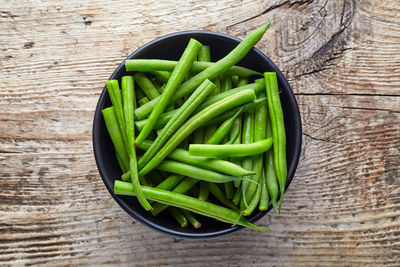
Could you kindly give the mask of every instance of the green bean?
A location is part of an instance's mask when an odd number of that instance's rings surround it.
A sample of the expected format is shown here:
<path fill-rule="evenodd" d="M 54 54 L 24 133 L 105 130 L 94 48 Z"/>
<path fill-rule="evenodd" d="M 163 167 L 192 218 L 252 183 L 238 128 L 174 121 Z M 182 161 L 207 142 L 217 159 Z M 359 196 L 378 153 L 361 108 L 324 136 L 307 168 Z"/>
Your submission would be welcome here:
<path fill-rule="evenodd" d="M 174 95 L 176 90 L 179 86 L 189 71 L 192 64 L 196 58 L 199 51 L 202 45 L 194 39 L 190 39 L 190 40 L 181 57 L 176 66 L 171 74 L 170 78 L 167 83 L 163 92 L 159 98 L 158 97 L 157 103 L 151 113 L 147 123 L 142 130 L 136 140 L 135 143 L 136 146 L 146 139 L 149 133 L 153 130 L 154 126 L 162 113 L 165 109 L 170 101 L 171 97 Z"/>
<path fill-rule="evenodd" d="M 231 76 L 225 75 L 224 74 L 221 80 L 221 92 L 224 92 L 232 89 L 232 81 Z"/>
<path fill-rule="evenodd" d="M 244 115 L 243 120 L 242 141 L 243 144 L 249 144 L 253 143 L 254 139 L 254 111 L 252 111 Z M 242 188 L 241 192 L 242 192 L 241 207 L 243 210 L 243 206 L 247 206 L 247 202 L 245 198 L 245 193 L 247 189 L 248 183 L 247 181 L 243 181 Z M 253 158 L 251 157 L 246 157 L 242 159 L 242 166 L 245 168 L 252 169 L 253 162 Z"/>
<path fill-rule="evenodd" d="M 185 138 L 178 146 L 180 148 L 187 150 L 189 145 L 189 137 Z"/>
<path fill-rule="evenodd" d="M 132 76 L 124 76 L 121 78 L 122 98 L 122 106 L 121 106 L 123 110 L 123 120 L 125 123 L 125 129 L 126 135 L 128 138 L 132 131 L 134 131 L 134 128 L 129 128 L 134 126 L 134 121 L 129 121 L 130 118 L 134 116 L 132 114 L 134 111 L 134 105 L 136 102 L 136 97 L 135 92 L 134 81 Z M 126 145 L 129 147 L 131 144 L 132 139 L 127 139 L 128 143 Z M 128 154 L 130 154 L 130 150 L 128 148 Z"/>
<path fill-rule="evenodd" d="M 239 79 L 237 85 L 237 87 L 243 86 L 248 84 L 249 79 L 247 78 L 249 77 L 242 77 L 240 78 Z"/>
<path fill-rule="evenodd" d="M 182 212 L 190 223 L 195 229 L 197 229 L 201 227 L 201 224 L 191 212 L 184 209 L 181 210 Z"/>
<path fill-rule="evenodd" d="M 131 179 L 129 170 L 128 168 L 127 172 L 122 175 L 121 178 L 122 181 L 127 181 L 125 182 L 131 181 Z M 143 176 L 144 177 L 139 177 L 140 184 L 147 185 L 145 186 L 150 186 L 151 184 L 147 179 L 147 178 Z"/>
<path fill-rule="evenodd" d="M 192 113 L 196 108 L 207 96 L 213 89 L 216 86 L 208 80 L 205 80 L 198 88 L 180 108 L 178 112 L 174 114 L 155 141 L 139 161 L 139 169 L 141 170 L 152 158 L 161 148 L 165 143 L 171 136 L 182 124 Z M 183 137 L 181 141 L 183 141 Z"/>
<path fill-rule="evenodd" d="M 265 72 L 264 75 L 266 91 L 268 99 L 268 105 L 271 121 L 273 135 L 272 136 L 274 143 L 273 149 L 274 159 L 274 167 L 275 171 L 278 181 L 280 189 L 280 199 L 278 211 L 279 213 L 282 203 L 285 189 L 287 174 L 286 151 L 286 139 L 284 119 L 283 112 L 279 95 L 278 81 L 277 80 L 276 73 L 272 72 Z"/>
<path fill-rule="evenodd" d="M 233 136 L 232 134 L 232 137 L 224 144 L 235 144 L 239 139 L 240 141 L 239 136 L 240 138 L 240 133 L 236 128 Z"/>
<path fill-rule="evenodd" d="M 145 186 L 150 186 L 152 183 L 148 181 L 148 179 L 147 178 L 143 176 L 144 177 L 139 177 L 140 184 L 147 185 Z M 131 181 L 131 179 L 129 169 L 128 170 L 128 171 L 121 176 L 121 180 L 124 181 Z"/>
<path fill-rule="evenodd" d="M 270 150 L 265 153 L 265 176 L 267 189 L 271 199 L 272 206 L 276 214 L 277 212 L 278 214 L 277 206 L 277 202 L 279 191 L 279 187 L 277 179 L 275 173 L 273 162 L 274 162 L 273 157 L 273 150 Z M 272 130 L 271 121 L 269 117 L 267 119 L 267 137 L 271 137 L 272 135 Z"/>
<path fill-rule="evenodd" d="M 233 127 L 231 131 L 231 141 L 227 143 L 229 144 L 240 144 L 241 142 L 241 138 L 242 118 L 240 117 L 236 119 Z M 225 190 L 226 196 L 228 199 L 232 199 L 235 197 L 234 188 L 232 184 L 233 183 L 225 183 Z M 230 86 L 232 87 L 232 84 L 235 84 L 236 87 L 241 84 L 243 84 L 243 86 L 236 89 L 245 87 L 244 83 L 239 83 L 239 77 L 237 76 L 232 76 L 231 78 L 231 82 Z M 238 165 L 241 165 L 241 159 L 239 158 L 231 158 L 232 162 Z M 261 90 L 261 86 L 255 86 L 257 87 L 253 89 L 257 96 L 260 93 L 257 91 Z M 233 182 L 235 186 L 236 187 L 240 186 L 240 181 L 235 181 Z M 240 115 L 242 111 L 238 111 Z"/>
<path fill-rule="evenodd" d="M 152 208 L 146 199 L 141 189 L 138 175 L 136 153 L 135 148 L 133 144 L 135 139 L 134 126 L 134 107 L 133 103 L 136 101 L 135 96 L 135 92 L 133 80 L 132 76 L 123 76 L 122 79 L 122 83 L 123 111 L 124 117 L 126 124 L 126 134 L 128 141 L 128 153 L 130 158 L 129 162 L 131 181 L 138 200 L 139 202 L 145 210 L 151 210 Z"/>
<path fill-rule="evenodd" d="M 139 71 L 144 72 L 165 71 L 173 71 L 178 61 L 163 60 L 155 59 L 132 59 L 125 61 L 125 66 L 127 71 Z M 234 75 L 242 77 L 246 77 L 256 75 L 262 75 L 262 73 L 238 66 L 232 66 L 225 72 L 222 74 L 229 75 Z M 191 72 L 198 73 L 202 71 L 211 66 L 217 64 L 212 62 L 207 62 L 199 59 L 199 61 L 193 63 L 190 70 Z"/>
<path fill-rule="evenodd" d="M 192 143 L 203 143 L 204 132 L 204 128 L 199 128 L 201 129 L 196 130 L 193 135 L 193 138 Z"/>
<path fill-rule="evenodd" d="M 121 180 L 124 181 L 129 181 L 130 179 L 130 172 L 129 171 L 127 172 L 123 174 L 122 173 Z"/>
<path fill-rule="evenodd" d="M 242 187 L 238 187 L 232 200 L 232 203 L 237 206 L 240 202 L 242 194 Z"/>
<path fill-rule="evenodd" d="M 242 112 L 243 108 L 237 112 L 233 117 L 225 121 L 215 132 L 207 141 L 206 144 L 219 144 L 229 132 L 232 128 L 237 118 L 240 114 Z"/>
<path fill-rule="evenodd" d="M 113 106 L 102 110 L 102 114 L 109 134 L 115 149 L 117 156 L 118 154 L 117 158 L 121 162 L 123 171 L 129 169 L 129 156 L 126 150 L 126 147 L 123 140 L 122 134 L 119 127 L 116 116 L 115 107 Z"/>
<path fill-rule="evenodd" d="M 164 113 L 162 114 L 157 122 L 154 127 L 154 129 L 160 129 L 164 127 L 173 116 L 177 113 L 179 109 L 175 109 Z M 143 119 L 145 120 L 135 121 L 135 123 L 136 129 L 140 132 L 148 122 L 148 119 Z"/>
<path fill-rule="evenodd" d="M 216 132 L 217 128 L 217 126 L 215 125 L 211 125 L 211 126 L 206 128 L 205 131 L 203 139 L 204 142 L 207 142 L 212 135 Z M 213 81 L 216 86 L 216 87 L 213 92 L 211 92 L 210 96 L 214 96 L 220 93 L 220 81 L 219 77 Z"/>
<path fill-rule="evenodd" d="M 149 99 L 146 97 L 143 98 L 138 101 L 138 102 L 140 106 L 141 106 L 149 102 Z M 135 124 L 136 126 L 136 121 Z"/>
<path fill-rule="evenodd" d="M 216 183 L 222 183 L 236 180 L 241 179 L 240 177 L 224 175 L 219 173 L 187 164 L 179 162 L 168 160 L 163 160 L 155 169 L 164 171 L 187 176 L 193 178 L 197 179 L 211 182 Z"/>
<path fill-rule="evenodd" d="M 169 73 L 171 72 L 165 71 L 147 71 L 150 73 L 154 75 L 157 80 L 164 84 L 168 82 L 169 79 L 171 74 Z"/>
<path fill-rule="evenodd" d="M 235 122 L 232 129 L 231 128 L 230 136 L 231 140 L 235 139 L 234 140 L 232 144 L 240 144 L 241 142 L 242 123 L 242 116 L 239 116 L 235 121 Z M 234 157 L 230 159 L 232 163 L 234 163 L 237 165 L 241 166 L 241 158 L 238 158 Z M 235 187 L 237 187 L 240 185 L 240 181 L 238 182 L 234 182 Z"/>
<path fill-rule="evenodd" d="M 107 90 L 108 91 L 111 102 L 115 109 L 114 111 L 116 114 L 117 121 L 123 138 L 124 145 L 127 146 L 127 140 L 125 128 L 125 124 L 123 111 L 123 107 L 121 93 L 118 82 L 117 80 L 110 80 L 106 82 Z"/>
<path fill-rule="evenodd" d="M 137 102 L 138 103 L 139 103 L 140 105 L 141 100 L 142 102 L 146 102 L 146 103 L 150 101 L 149 100 L 142 91 L 138 88 L 137 87 L 135 91 Z M 142 105 L 145 103 L 143 103 L 141 104 Z M 146 100 L 143 99 L 146 98 Z M 138 106 L 134 107 L 137 108 L 137 107 Z M 136 124 L 136 121 L 135 122 Z"/>
<path fill-rule="evenodd" d="M 146 97 L 146 96 L 140 88 L 136 88 L 135 92 L 137 100 L 139 99 L 139 100 L 145 97 Z"/>
<path fill-rule="evenodd" d="M 231 129 L 236 119 L 239 115 L 240 115 L 241 111 L 240 109 L 234 116 L 223 123 L 207 141 L 206 144 L 219 144 L 226 136 Z M 226 182 L 228 183 L 224 183 L 224 186 L 227 198 L 230 199 L 232 198 L 234 193 L 233 190 L 233 186 L 232 182 Z M 238 183 L 238 180 L 234 181 L 234 182 Z M 206 189 L 206 186 L 202 187 Z M 200 192 L 202 191 L 201 189 Z"/>
<path fill-rule="evenodd" d="M 167 158 L 192 165 L 202 168 L 219 172 L 234 176 L 245 176 L 255 174 L 253 171 L 249 171 L 235 164 L 225 160 L 215 159 L 211 159 L 207 157 L 190 156 L 188 151 L 180 148 L 175 148 L 167 157 Z M 151 146 L 152 142 L 150 141 L 146 141 L 139 145 L 138 149 L 147 150 Z"/>
<path fill-rule="evenodd" d="M 138 73 L 136 74 L 135 74 L 134 78 L 136 82 L 140 87 L 141 89 L 150 100 L 157 98 L 160 94 L 157 89 L 152 83 L 150 79 L 143 73 Z"/>
<path fill-rule="evenodd" d="M 224 138 L 228 133 L 232 127 L 237 117 L 240 115 L 241 111 L 238 111 L 234 116 L 223 123 L 207 141 L 206 144 L 219 144 Z M 233 197 L 233 186 L 232 182 L 228 182 L 224 184 L 226 195 L 226 197 L 230 199 Z M 239 181 L 235 180 L 236 184 Z"/>
<path fill-rule="evenodd" d="M 210 62 L 211 60 L 210 50 L 210 46 L 202 46 L 199 52 L 198 57 L 198 61 L 206 62 Z M 200 128 L 194 132 L 194 134 L 192 142 L 195 143 L 203 143 L 204 136 L 205 132 L 205 128 Z M 200 190 L 199 199 L 206 200 L 207 200 L 208 196 L 208 191 L 209 193 L 208 187 L 206 182 L 200 182 Z"/>
<path fill-rule="evenodd" d="M 182 180 L 184 176 L 175 174 L 173 174 L 169 176 L 156 186 L 156 188 L 167 190 L 171 190 Z M 124 181 L 129 181 L 130 178 L 130 174 L 128 173 L 124 173 L 121 178 L 123 182 Z M 144 176 L 139 178 L 144 185 L 149 185 L 149 184 L 145 178 Z"/>
<path fill-rule="evenodd" d="M 234 190 L 234 183 L 235 181 L 231 182 L 224 183 L 224 187 L 225 193 L 227 199 L 232 199 L 235 193 Z"/>
<path fill-rule="evenodd" d="M 200 181 L 200 187 L 199 194 L 198 198 L 201 200 L 206 201 L 208 198 L 210 190 L 209 183 L 205 181 Z"/>
<path fill-rule="evenodd" d="M 159 80 L 154 77 L 150 79 L 152 83 L 156 88 L 159 92 L 160 94 L 162 93 L 161 89 L 163 86 L 163 85 Z"/>
<path fill-rule="evenodd" d="M 232 82 L 235 87 L 236 87 L 239 79 L 239 77 L 235 75 L 234 75 L 230 78 L 232 78 Z"/>
<path fill-rule="evenodd" d="M 228 89 L 229 86 L 229 83 L 226 81 L 224 81 L 224 75 L 220 75 L 218 78 L 219 86 L 218 85 L 219 90 L 215 92 L 215 95 L 220 94 L 218 93 L 224 92 L 228 90 L 232 89 L 232 83 Z M 217 133 L 217 130 L 218 127 L 215 125 L 211 125 L 213 126 L 208 127 L 206 131 L 206 138 L 203 140 L 207 142 L 205 143 L 210 143 L 210 139 Z M 222 142 L 226 143 L 227 141 L 225 137 L 224 137 L 218 142 Z M 209 134 L 207 136 L 207 130 L 210 130 Z M 215 142 L 211 140 L 211 144 Z M 226 76 L 226 77 L 230 78 L 227 76 Z M 222 134 L 220 133 L 218 133 L 218 134 Z"/>
<path fill-rule="evenodd" d="M 204 138 L 203 136 L 203 141 L 206 142 L 214 135 L 217 129 L 217 126 L 216 125 L 212 125 L 206 128 L 205 129 Z"/>
<path fill-rule="evenodd" d="M 244 217 L 240 217 L 239 212 L 235 211 L 207 202 L 185 195 L 164 190 L 143 186 L 142 190 L 149 199 L 165 204 L 185 209 L 206 216 L 228 223 L 232 224 L 236 222 L 236 224 L 256 230 L 265 231 L 269 231 L 269 229 L 258 227 L 247 221 Z M 114 186 L 114 194 L 135 196 L 135 192 L 133 189 L 132 184 L 116 180 Z"/>
<path fill-rule="evenodd" d="M 168 112 L 174 110 L 175 110 L 175 103 L 173 103 L 169 104 L 167 107 L 166 105 L 165 111 Z"/>
<path fill-rule="evenodd" d="M 265 170 L 263 167 L 261 177 L 260 176 L 261 185 L 261 192 L 259 205 L 259 209 L 260 211 L 267 210 L 269 205 L 270 200 L 269 199 L 269 195 L 266 183 Z"/>
<path fill-rule="evenodd" d="M 248 144 L 219 145 L 197 144 L 191 144 L 189 147 L 189 155 L 194 156 L 205 156 L 211 158 L 237 157 L 251 156 L 262 153 L 268 150 L 272 145 L 272 138 L 268 138 L 263 140 L 258 141 Z"/>
<path fill-rule="evenodd" d="M 163 129 L 162 128 L 160 129 L 155 130 L 157 134 L 157 137 L 160 135 Z"/>
<path fill-rule="evenodd" d="M 254 141 L 260 141 L 266 139 L 267 117 L 268 111 L 267 102 L 265 101 L 257 107 L 255 112 L 254 133 Z M 252 199 L 255 192 L 257 188 L 257 183 L 259 182 L 263 165 L 263 154 L 258 154 L 253 157 L 252 169 L 256 174 L 251 177 L 256 183 L 249 184 L 246 193 L 245 200 Z M 261 96 L 262 97 L 266 95 L 263 92 Z"/>
<path fill-rule="evenodd" d="M 208 97 L 193 113 L 197 113 L 206 107 L 227 97 L 241 91 L 248 89 L 254 89 L 256 96 L 265 90 L 264 84 L 251 84 L 236 88 L 235 88 L 217 95 Z M 153 129 L 158 129 L 164 127 L 176 112 L 178 112 L 178 108 L 174 110 L 161 114 L 159 119 Z M 141 131 L 147 122 L 147 118 L 143 120 L 137 121 L 136 120 L 135 125 L 139 132 Z M 235 112 L 233 114 L 228 116 L 229 117 L 224 116 L 225 120 L 233 116 Z M 259 99 L 256 99 L 257 103 L 264 102 Z M 244 112 L 248 110 L 245 109 Z"/>
<path fill-rule="evenodd" d="M 160 94 L 163 93 L 164 89 L 165 91 L 166 84 L 165 84 L 161 86 L 159 90 Z M 172 102 L 171 104 L 173 104 Z"/>
<path fill-rule="evenodd" d="M 184 176 L 176 174 L 173 174 L 171 175 L 159 184 L 155 188 L 167 190 L 171 190 L 182 180 Z"/>
<path fill-rule="evenodd" d="M 258 78 L 260 79 L 255 79 L 255 81 L 254 82 L 258 84 L 262 84 L 265 85 L 264 78 Z"/>
<path fill-rule="evenodd" d="M 165 159 L 166 156 L 174 149 L 186 138 L 195 130 L 200 127 L 213 117 L 215 117 L 224 112 L 235 107 L 254 100 L 256 96 L 255 95 L 254 90 L 249 89 L 230 96 L 223 100 L 217 102 L 204 109 L 200 112 L 196 114 L 184 123 L 175 133 L 161 149 L 149 162 L 140 172 L 139 175 L 143 176 L 154 168 Z"/>
<path fill-rule="evenodd" d="M 264 84 L 260 84 L 252 83 L 253 84 L 248 84 L 240 87 L 234 88 L 230 90 L 216 94 L 218 95 L 208 97 L 196 110 L 198 112 L 205 108 L 206 107 L 218 101 L 236 93 L 245 90 L 249 89 L 253 89 L 256 95 L 258 95 L 265 90 L 265 88 Z"/>
<path fill-rule="evenodd" d="M 163 90 L 164 91 L 166 84 L 161 84 L 161 83 L 158 79 L 154 78 L 151 78 L 151 80 L 152 84 L 153 84 L 160 94 L 162 94 Z"/>
<path fill-rule="evenodd" d="M 214 183 L 209 183 L 209 185 L 210 193 L 222 204 L 230 209 L 238 211 L 237 207 L 225 197 L 225 195 L 221 189 Z"/>
<path fill-rule="evenodd" d="M 250 203 L 249 203 L 247 208 L 242 212 L 244 216 L 248 216 L 252 213 L 259 203 L 261 194 L 261 187 L 259 186 L 257 186 L 257 189 L 253 197 L 252 198 Z"/>
<path fill-rule="evenodd" d="M 217 116 L 210 120 L 206 122 L 203 126 L 206 126 L 221 122 L 222 121 L 224 121 L 230 118 L 236 114 L 242 108 L 243 108 L 242 113 L 246 113 L 250 111 L 252 111 L 260 104 L 264 102 L 265 102 L 266 98 L 259 98 L 261 99 L 257 99 L 249 103 L 244 104 L 236 108 L 234 108 L 218 116 Z"/>
<path fill-rule="evenodd" d="M 172 192 L 182 194 L 184 194 L 192 188 L 199 180 L 186 177 L 172 190 Z M 168 204 L 156 203 L 153 206 L 154 210 L 151 211 L 154 216 L 158 215 L 160 213 L 168 207 Z"/>
<path fill-rule="evenodd" d="M 202 62 L 210 62 L 211 60 L 210 46 L 204 45 L 206 46 L 202 46 L 199 52 L 198 57 L 198 62 L 194 62 L 192 66 L 191 67 L 191 71 L 194 72 L 199 72 L 203 70 L 208 67 L 208 66 L 203 69 L 199 69 L 198 71 L 194 70 L 196 69 L 196 65 L 202 65 L 201 61 Z"/>
<path fill-rule="evenodd" d="M 186 217 L 185 216 L 182 211 L 174 207 L 169 207 L 168 210 L 173 217 L 179 224 L 182 228 L 184 228 L 188 226 L 188 221 Z"/>
<path fill-rule="evenodd" d="M 270 24 L 267 24 L 257 29 L 251 33 L 241 42 L 227 55 L 213 65 L 207 68 L 195 76 L 191 79 L 181 85 L 177 90 L 175 94 L 171 99 L 171 103 L 193 92 L 206 78 L 211 80 L 217 77 L 221 74 L 224 73 L 231 67 L 240 61 L 252 48 L 262 37 L 268 28 L 269 28 Z M 135 115 L 137 119 L 142 119 L 146 117 L 152 110 L 157 102 L 157 100 L 153 100 L 148 103 L 144 105 L 136 110 Z"/>

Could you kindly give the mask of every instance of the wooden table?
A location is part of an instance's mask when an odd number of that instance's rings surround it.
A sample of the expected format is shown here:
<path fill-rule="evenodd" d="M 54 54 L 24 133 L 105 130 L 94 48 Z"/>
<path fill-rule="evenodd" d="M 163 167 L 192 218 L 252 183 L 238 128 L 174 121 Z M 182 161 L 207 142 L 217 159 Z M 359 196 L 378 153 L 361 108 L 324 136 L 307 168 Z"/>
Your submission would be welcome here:
<path fill-rule="evenodd" d="M 243 266 L 400 265 L 400 1 L 352 1 L 348 0 L 308 1 L 234 1 L 136 1 L 129 3 L 122 1 L 14 1 L 0 0 L 0 178 L 0 265 L 66 266 L 85 265 L 190 266 Z M 94 109 L 105 82 L 118 64 L 128 55 L 142 45 L 159 36 L 182 30 L 204 29 L 226 33 L 241 38 L 270 19 L 272 26 L 257 47 L 274 60 L 288 78 L 298 100 L 303 122 L 303 146 L 298 170 L 286 196 L 281 214 L 265 216 L 258 224 L 270 227 L 274 231 L 263 233 L 245 230 L 224 238 L 210 241 L 185 241 L 163 236 L 134 221 L 112 199 L 101 180 L 93 157 L 91 131 Z"/>

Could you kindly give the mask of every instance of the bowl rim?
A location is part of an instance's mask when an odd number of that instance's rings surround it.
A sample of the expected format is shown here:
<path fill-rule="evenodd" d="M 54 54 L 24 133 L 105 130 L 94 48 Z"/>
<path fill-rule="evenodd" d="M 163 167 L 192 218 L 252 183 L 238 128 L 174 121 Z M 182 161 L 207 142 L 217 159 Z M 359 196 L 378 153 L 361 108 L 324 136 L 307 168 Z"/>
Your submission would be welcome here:
<path fill-rule="evenodd" d="M 176 231 L 172 229 L 164 227 L 149 220 L 138 213 L 121 197 L 114 194 L 113 187 L 108 185 L 106 171 L 104 164 L 102 164 L 98 131 L 102 117 L 101 112 L 101 108 L 108 95 L 106 86 L 104 86 L 97 103 L 93 120 L 92 139 L 95 161 L 104 184 L 111 195 L 121 208 L 133 218 L 146 226 L 158 232 L 174 238 L 184 239 L 199 240 L 212 239 L 222 237 L 240 230 L 246 227 L 241 226 L 235 226 L 212 232 L 206 233 L 188 233 Z M 287 80 L 279 69 L 272 60 L 254 46 L 252 50 L 273 68 L 276 73 L 282 88 L 285 88 L 289 105 L 294 107 L 294 131 L 297 139 L 294 146 L 294 152 L 295 156 L 288 169 L 287 179 L 285 187 L 286 192 L 294 176 L 300 158 L 302 143 L 302 130 L 301 119 L 298 105 L 292 89 Z M 241 42 L 242 40 L 224 33 L 202 30 L 189 30 L 185 31 L 176 32 L 161 36 L 143 45 L 130 54 L 113 72 L 109 79 L 115 79 L 120 71 L 125 67 L 125 61 L 134 57 L 158 42 L 177 36 L 198 34 L 209 35 L 220 38 L 228 39 L 237 43 Z M 250 222 L 254 223 L 266 215 L 271 209 L 271 204 L 266 211 L 259 211 L 255 216 L 249 219 Z"/>

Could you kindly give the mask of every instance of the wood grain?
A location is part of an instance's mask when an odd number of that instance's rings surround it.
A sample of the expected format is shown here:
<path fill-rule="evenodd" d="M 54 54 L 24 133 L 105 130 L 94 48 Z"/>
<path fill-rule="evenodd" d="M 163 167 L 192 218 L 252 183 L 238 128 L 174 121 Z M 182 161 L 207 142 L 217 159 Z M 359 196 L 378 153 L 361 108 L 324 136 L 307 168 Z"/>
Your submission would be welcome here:
<path fill-rule="evenodd" d="M 232 1 L 134 1 L 59 1 L 33 2 L 0 0 L 0 107 L 0 175 L 2 183 L 0 190 L 0 266 L 95 266 L 99 265 L 144 266 L 319 266 L 329 265 L 350 266 L 400 266 L 400 93 L 400 6 L 398 1 L 353 1 L 349 0 L 295 1 Z M 196 241 L 176 240 L 159 234 L 134 221 L 114 202 L 102 183 L 93 158 L 91 135 L 93 112 L 105 81 L 116 67 L 128 54 L 152 39 L 172 32 L 193 29 L 204 29 L 223 32 L 242 38 L 269 19 L 273 25 L 257 47 L 274 60 L 288 78 L 298 100 L 303 122 L 303 143 L 301 160 L 295 177 L 289 189 L 280 215 L 267 215 L 258 223 L 274 230 L 265 234 L 246 230 L 227 237 L 211 241 Z"/>

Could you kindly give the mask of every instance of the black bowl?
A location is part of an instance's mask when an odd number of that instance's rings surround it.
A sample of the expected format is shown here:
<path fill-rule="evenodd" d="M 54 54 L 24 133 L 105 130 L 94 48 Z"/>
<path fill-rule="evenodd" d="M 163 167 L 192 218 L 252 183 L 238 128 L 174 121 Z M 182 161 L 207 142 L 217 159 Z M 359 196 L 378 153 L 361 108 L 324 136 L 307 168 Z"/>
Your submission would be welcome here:
<path fill-rule="evenodd" d="M 155 217 L 141 207 L 135 197 L 130 197 L 114 195 L 113 190 L 114 181 L 121 176 L 121 171 L 116 160 L 113 146 L 105 126 L 101 110 L 111 105 L 106 87 L 104 87 L 96 108 L 93 126 L 93 144 L 96 163 L 104 183 L 110 193 L 118 204 L 130 215 L 136 220 L 159 232 L 176 238 L 193 239 L 205 239 L 221 237 L 239 230 L 244 227 L 238 226 L 232 227 L 228 224 L 217 221 L 213 219 L 199 216 L 203 225 L 199 230 L 188 227 L 183 229 L 167 214 L 161 214 Z M 296 100 L 291 88 L 282 73 L 270 59 L 257 49 L 253 48 L 244 59 L 237 64 L 261 72 L 272 71 L 277 73 L 283 107 L 287 140 L 287 152 L 288 174 L 286 185 L 287 189 L 294 175 L 300 155 L 302 130 L 300 116 Z M 130 55 L 127 59 L 161 59 L 178 60 L 190 38 L 194 38 L 204 45 L 210 45 L 212 61 L 217 61 L 226 55 L 241 41 L 229 35 L 207 31 L 186 31 L 166 35 L 146 44 Z M 123 61 L 109 78 L 119 80 L 127 74 Z M 248 218 L 250 222 L 255 222 L 261 218 L 271 209 L 271 204 L 268 211 L 261 212 L 256 211 Z"/>

